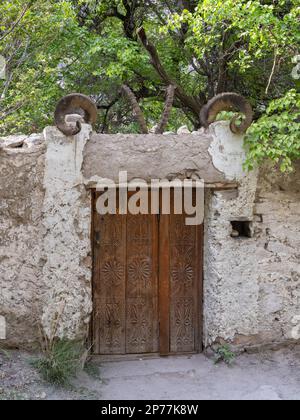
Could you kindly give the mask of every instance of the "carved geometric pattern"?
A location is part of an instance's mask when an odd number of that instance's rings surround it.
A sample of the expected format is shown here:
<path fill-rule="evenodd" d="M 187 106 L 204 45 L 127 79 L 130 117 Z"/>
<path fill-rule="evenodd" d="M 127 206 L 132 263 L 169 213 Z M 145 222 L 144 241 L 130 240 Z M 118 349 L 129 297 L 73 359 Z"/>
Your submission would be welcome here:
<path fill-rule="evenodd" d="M 135 215 L 137 216 L 132 216 L 128 216 L 127 228 L 128 242 L 133 243 L 137 243 L 141 244 L 146 245 L 151 243 L 151 233 L 149 227 L 149 223 L 145 222 L 145 216 Z"/>
<path fill-rule="evenodd" d="M 175 266 L 173 268 L 171 272 L 171 277 L 175 287 L 180 289 L 176 292 L 179 294 L 182 293 L 191 292 L 192 290 L 193 283 L 194 277 L 194 271 L 192 266 L 188 263 L 183 260 L 179 260 Z"/>
<path fill-rule="evenodd" d="M 120 219 L 120 218 L 106 216 L 108 217 L 103 219 L 105 220 L 102 225 L 102 231 L 101 246 L 110 246 L 116 248 L 120 246 L 121 245 L 122 231 L 122 223 Z"/>
<path fill-rule="evenodd" d="M 195 240 L 194 231 L 194 227 L 186 226 L 184 222 L 182 217 L 178 218 L 175 219 L 178 219 L 174 221 L 174 225 L 173 227 L 172 234 L 173 240 L 171 241 L 175 244 L 182 245 L 193 245 Z"/>
<path fill-rule="evenodd" d="M 120 348 L 121 345 L 120 338 L 121 337 L 120 330 L 122 326 L 121 313 L 120 315 L 121 309 L 119 303 L 106 303 L 103 312 L 103 318 L 102 323 L 104 330 L 104 345 L 109 349 Z"/>
<path fill-rule="evenodd" d="M 178 244 L 178 243 L 174 245 L 174 253 L 175 253 L 174 257 L 179 259 L 183 259 L 185 260 L 187 264 L 193 264 L 195 260 L 195 248 L 191 247 L 186 244 Z"/>
<path fill-rule="evenodd" d="M 118 261 L 116 259 L 113 259 L 106 261 L 101 271 L 103 276 L 104 281 L 107 286 L 115 287 L 120 285 L 121 284 L 124 272 L 124 268 L 122 264 Z"/>
<path fill-rule="evenodd" d="M 152 273 L 151 266 L 149 258 L 134 258 L 129 262 L 128 267 L 128 282 L 131 283 L 130 288 L 131 294 L 135 290 L 137 296 L 140 296 L 143 290 L 148 289 L 151 284 L 151 277 Z"/>
<path fill-rule="evenodd" d="M 149 312 L 149 303 L 147 306 L 147 302 L 143 300 L 136 301 L 128 303 L 127 316 L 128 335 L 127 338 L 127 349 L 132 353 L 138 353 L 145 352 L 147 347 L 149 348 L 149 342 L 151 345 L 151 340 L 153 332 L 152 329 L 152 324 L 151 309 Z"/>
<path fill-rule="evenodd" d="M 173 301 L 174 309 L 173 307 L 174 312 L 175 336 L 176 346 L 178 350 L 185 350 L 187 346 L 194 346 L 193 313 L 193 298 L 181 298 Z"/>

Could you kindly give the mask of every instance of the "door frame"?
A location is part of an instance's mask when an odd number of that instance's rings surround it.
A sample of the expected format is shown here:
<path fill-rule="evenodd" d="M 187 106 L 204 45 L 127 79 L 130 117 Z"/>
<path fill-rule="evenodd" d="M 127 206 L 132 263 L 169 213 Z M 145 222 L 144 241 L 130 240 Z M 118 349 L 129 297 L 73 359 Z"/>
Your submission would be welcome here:
<path fill-rule="evenodd" d="M 167 249 L 166 243 L 161 243 L 161 228 L 165 228 L 165 240 L 169 233 L 169 222 L 158 223 L 158 305 L 159 327 L 159 353 L 143 354 L 98 355 L 93 353 L 93 334 L 95 302 L 95 231 L 94 214 L 96 202 L 96 196 L 97 192 L 95 188 L 91 188 L 91 235 L 90 235 L 92 254 L 92 304 L 93 306 L 90 320 L 88 342 L 91 356 L 98 358 L 104 361 L 129 360 L 136 360 L 141 358 L 156 358 L 170 356 L 182 356 L 190 354 L 200 354 L 203 350 L 203 323 L 204 319 L 203 308 L 203 302 L 204 292 L 203 288 L 204 270 L 204 223 L 197 228 L 197 245 L 200 245 L 200 250 L 198 249 L 197 254 L 199 258 L 197 265 L 197 312 L 195 318 L 196 322 L 195 331 L 195 351 L 191 352 L 177 353 L 172 353 L 166 350 L 170 348 L 170 315 L 169 311 L 164 310 L 167 306 L 168 310 L 171 306 L 162 304 L 169 298 L 170 281 L 169 272 L 167 274 L 163 268 L 167 266 L 164 260 L 166 253 L 161 251 L 162 248 Z M 169 217 L 169 215 L 157 215 L 160 219 Z M 162 318 L 165 322 L 160 322 Z M 166 325 L 168 325 L 168 331 L 167 331 Z M 168 240 L 168 245 L 171 243 Z"/>

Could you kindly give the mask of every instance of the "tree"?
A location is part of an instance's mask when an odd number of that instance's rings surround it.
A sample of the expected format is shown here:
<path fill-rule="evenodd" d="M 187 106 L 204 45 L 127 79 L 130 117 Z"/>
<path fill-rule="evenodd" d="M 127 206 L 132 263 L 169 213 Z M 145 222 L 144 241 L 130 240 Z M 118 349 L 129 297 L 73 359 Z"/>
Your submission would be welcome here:
<path fill-rule="evenodd" d="M 282 169 L 290 169 L 289 159 L 300 157 L 296 144 L 300 125 L 295 119 L 299 110 L 299 86 L 291 75 L 293 67 L 292 58 L 297 55 L 300 43 L 299 22 L 300 10 L 298 0 L 221 0 L 161 0 L 64 0 L 34 1 L 19 0 L 1 2 L 0 12 L 5 18 L 0 27 L 0 53 L 6 57 L 8 62 L 8 72 L 6 80 L 0 86 L 2 93 L 0 109 L 0 132 L 34 131 L 52 123 L 55 104 L 60 97 L 73 91 L 79 91 L 93 96 L 99 107 L 97 130 L 105 132 L 135 132 L 139 130 L 127 101 L 121 93 L 121 86 L 125 83 L 133 90 L 143 110 L 149 126 L 156 124 L 160 119 L 168 86 L 172 84 L 176 86 L 174 106 L 168 128 L 173 130 L 184 124 L 200 128 L 199 114 L 201 107 L 215 94 L 226 91 L 233 91 L 242 94 L 250 100 L 255 110 L 255 123 L 249 133 L 248 145 L 250 149 L 248 167 L 253 166 L 252 159 L 261 160 L 266 155 L 278 161 L 279 149 L 283 147 L 285 151 L 279 159 Z M 278 117 L 281 126 L 272 145 L 264 139 L 274 135 L 274 116 Z M 292 143 L 287 141 L 286 132 L 287 128 L 294 139 Z M 270 151 L 271 146 L 277 150 L 274 155 Z M 264 136 L 259 136 L 259 129 L 263 130 Z M 281 103 L 286 103 L 286 108 L 282 110 Z M 294 113 L 286 111 L 291 106 Z"/>
<path fill-rule="evenodd" d="M 0 129 L 2 133 L 27 132 L 33 132 L 40 129 L 45 125 L 53 123 L 53 112 L 56 102 L 65 90 L 73 90 L 78 82 L 79 73 L 73 73 L 78 61 L 82 59 L 89 37 L 88 32 L 78 26 L 71 6 L 69 2 L 13 0 L 15 1 L 4 1 L 0 6 L 0 14 L 5 18 L 1 22 L 0 31 L 0 54 L 6 58 L 7 66 L 5 80 L 0 81 Z M 79 90 L 83 87 L 79 86 Z"/>

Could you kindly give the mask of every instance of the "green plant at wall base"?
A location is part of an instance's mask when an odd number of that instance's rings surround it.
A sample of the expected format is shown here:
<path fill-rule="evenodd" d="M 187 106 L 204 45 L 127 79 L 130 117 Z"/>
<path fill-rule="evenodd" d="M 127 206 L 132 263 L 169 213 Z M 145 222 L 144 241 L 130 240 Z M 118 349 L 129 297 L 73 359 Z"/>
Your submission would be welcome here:
<path fill-rule="evenodd" d="M 216 364 L 222 362 L 222 361 L 228 365 L 232 365 L 234 361 L 236 356 L 235 355 L 231 350 L 229 346 L 230 345 L 223 345 L 218 348 L 215 353 L 215 362 Z"/>
<path fill-rule="evenodd" d="M 42 357 L 32 363 L 40 373 L 45 381 L 57 385 L 64 386 L 69 385 L 70 380 L 75 376 L 81 367 L 82 355 L 84 351 L 83 347 L 80 343 L 63 339 L 55 339 L 49 349 L 44 353 Z"/>
<path fill-rule="evenodd" d="M 282 172 L 293 171 L 293 161 L 300 159 L 300 94 L 295 90 L 291 90 L 282 98 L 271 102 L 267 109 L 265 114 L 257 122 L 253 123 L 248 132 L 246 138 L 246 146 L 248 150 L 247 160 L 245 165 L 246 169 L 251 170 L 258 164 L 262 163 L 265 158 L 269 159 L 275 162 Z"/>

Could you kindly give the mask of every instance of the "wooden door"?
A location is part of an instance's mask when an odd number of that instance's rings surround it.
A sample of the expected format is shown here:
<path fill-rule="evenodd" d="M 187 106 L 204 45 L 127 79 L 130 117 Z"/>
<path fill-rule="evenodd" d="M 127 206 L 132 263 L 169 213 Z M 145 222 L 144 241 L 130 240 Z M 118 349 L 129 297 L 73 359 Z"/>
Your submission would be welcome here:
<path fill-rule="evenodd" d="M 160 274 L 159 278 L 160 286 L 160 318 L 163 322 L 160 325 L 160 352 L 162 355 L 188 353 L 198 352 L 202 350 L 202 335 L 200 318 L 202 311 L 202 248 L 203 226 L 186 226 L 185 221 L 186 215 L 176 215 L 173 214 L 161 216 L 160 242 L 161 246 L 160 253 Z"/>
<path fill-rule="evenodd" d="M 154 215 L 99 215 L 96 211 L 96 201 L 99 195 L 96 191 L 93 195 L 93 246 L 94 258 L 93 281 L 93 296 L 94 304 L 92 328 L 93 354 L 113 355 L 158 353 L 162 355 L 199 352 L 201 339 L 201 326 L 200 319 L 202 295 L 201 291 L 202 253 L 202 226 L 185 226 L 185 215 L 158 216 Z"/>
<path fill-rule="evenodd" d="M 158 220 L 156 216 L 150 215 L 108 215 L 102 216 L 97 213 L 95 208 L 97 199 L 99 195 L 95 194 L 93 218 L 94 241 L 94 277 L 93 286 L 94 304 L 93 327 L 93 338 L 94 354 L 126 354 L 155 353 L 159 351 L 158 328 L 158 238 Z"/>

